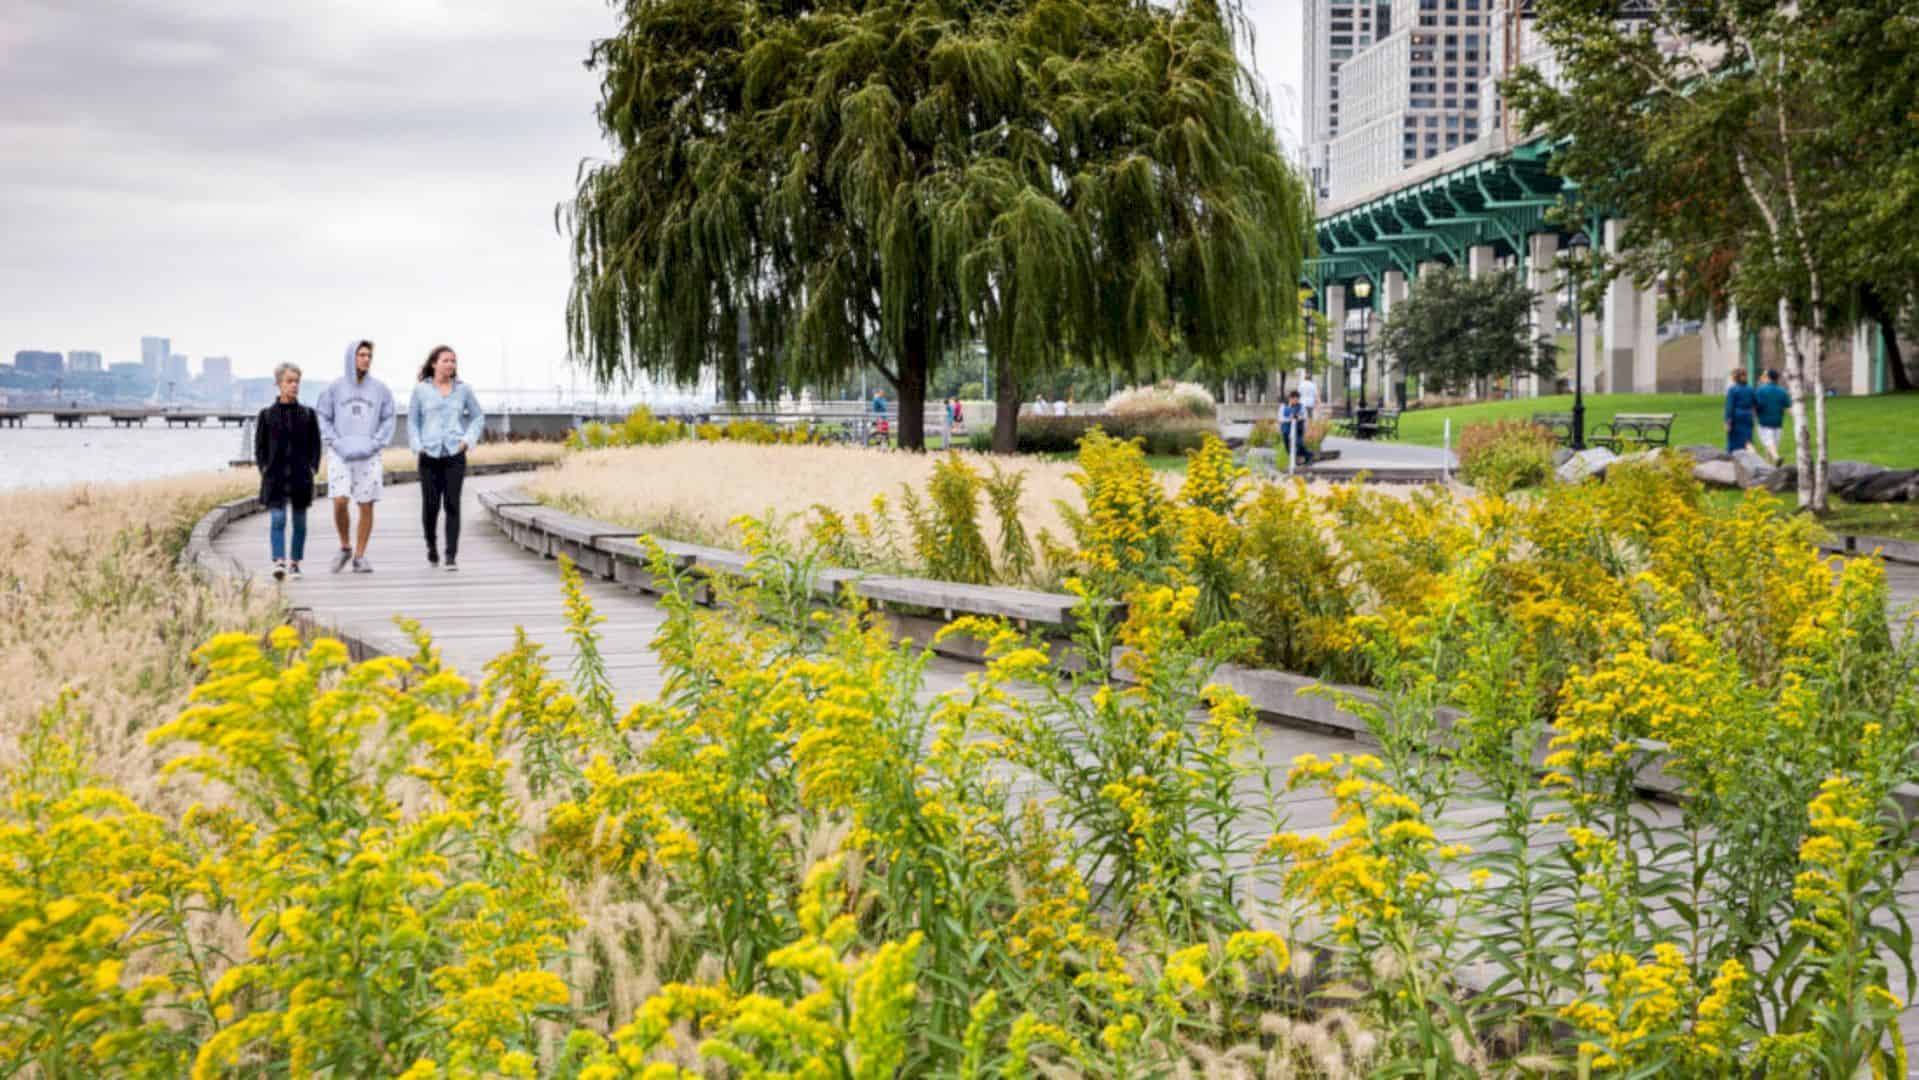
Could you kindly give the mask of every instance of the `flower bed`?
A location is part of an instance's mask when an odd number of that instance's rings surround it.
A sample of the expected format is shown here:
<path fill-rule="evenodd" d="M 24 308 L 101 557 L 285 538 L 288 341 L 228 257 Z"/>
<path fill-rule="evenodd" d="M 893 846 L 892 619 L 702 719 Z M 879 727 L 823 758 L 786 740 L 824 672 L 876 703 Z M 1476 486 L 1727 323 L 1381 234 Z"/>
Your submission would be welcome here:
<path fill-rule="evenodd" d="M 1086 449 L 1078 594 L 1129 599 L 1123 623 L 1089 601 L 1075 632 L 1084 657 L 1123 656 L 1074 675 L 1053 668 L 1042 645 L 991 620 L 962 624 L 991 657 L 977 681 L 947 696 L 925 693 L 924 661 L 850 611 L 817 612 L 801 582 L 820 554 L 746 522 L 750 580 L 709 611 L 675 595 L 657 646 L 671 691 L 625 712 L 612 698 L 579 579 L 566 567 L 573 678 L 557 679 L 530 642 L 468 676 L 444 669 L 423 637 L 412 655 L 350 665 L 338 643 L 228 633 L 198 652 L 208 678 L 151 740 L 197 806 L 156 806 L 94 769 L 84 718 L 56 704 L 25 729 L 21 759 L 0 784 L 0 1048 L 7 1060 L 86 1074 L 213 1075 L 331 1069 L 339 1075 L 632 1077 L 682 1068 L 876 1075 L 1178 1074 L 1234 1061 L 1257 1073 L 1367 1074 L 1418 1061 L 1452 1074 L 1733 1075 L 1899 1071 L 1892 958 L 1910 956 L 1893 919 L 1911 851 L 1883 799 L 1914 771 L 1914 650 L 1892 644 L 1877 567 L 1857 563 L 1836 581 L 1761 513 L 1742 510 L 1722 551 L 1701 550 L 1679 478 L 1627 470 L 1607 484 L 1637 516 L 1606 542 L 1629 576 L 1597 573 L 1589 519 L 1523 533 L 1519 507 L 1489 499 L 1457 521 L 1415 499 L 1397 512 L 1399 612 L 1342 621 L 1383 692 L 1360 705 L 1378 750 L 1294 761 L 1285 785 L 1321 791 L 1329 817 L 1274 821 L 1244 699 L 1210 686 L 1218 658 L 1239 651 L 1231 622 L 1205 623 L 1206 567 L 1242 514 L 1230 465 L 1203 454 L 1176 498 L 1148 485 L 1135 449 L 1096 440 Z M 1676 816 L 1650 821 L 1630 790 L 1646 734 L 1662 737 L 1690 796 Z M 1551 560 L 1586 560 L 1588 593 L 1565 597 Z M 1757 588 L 1767 610 L 1707 610 Z M 1551 776 L 1534 769 L 1535 736 L 1555 739 Z M 1555 656 L 1593 658 L 1555 675 Z"/>

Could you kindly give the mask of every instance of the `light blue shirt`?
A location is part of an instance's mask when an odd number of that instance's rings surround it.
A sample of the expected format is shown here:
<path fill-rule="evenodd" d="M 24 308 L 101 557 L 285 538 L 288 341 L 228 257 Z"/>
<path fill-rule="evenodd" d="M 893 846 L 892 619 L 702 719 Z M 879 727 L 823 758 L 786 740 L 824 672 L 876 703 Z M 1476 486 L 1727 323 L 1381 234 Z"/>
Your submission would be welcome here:
<path fill-rule="evenodd" d="M 409 410 L 409 441 L 413 452 L 434 457 L 448 457 L 458 452 L 462 441 L 469 448 L 478 445 L 484 430 L 484 412 L 470 386 L 455 378 L 451 391 L 443 396 L 430 380 L 417 383 L 413 390 Z"/>

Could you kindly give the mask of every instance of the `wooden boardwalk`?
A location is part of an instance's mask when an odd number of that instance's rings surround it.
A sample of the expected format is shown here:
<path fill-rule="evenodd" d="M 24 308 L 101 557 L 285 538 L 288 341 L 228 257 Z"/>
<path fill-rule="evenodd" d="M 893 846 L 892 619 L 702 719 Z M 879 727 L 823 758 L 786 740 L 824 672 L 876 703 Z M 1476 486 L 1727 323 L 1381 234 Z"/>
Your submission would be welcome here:
<path fill-rule="evenodd" d="M 319 623 L 383 649 L 404 654 L 412 651 L 392 620 L 399 615 L 417 620 L 430 631 L 446 662 L 476 681 L 489 660 L 512 647 L 517 626 L 543 645 L 556 677 L 570 672 L 575 652 L 565 633 L 564 603 L 555 565 L 510 543 L 477 504 L 479 491 L 521 483 L 523 476 L 470 477 L 466 486 L 460 570 L 454 574 L 426 563 L 417 485 L 391 486 L 379 506 L 368 556 L 375 572 L 331 574 L 326 567 L 338 545 L 329 503 L 317 503 L 310 513 L 304 578 L 280 585 L 291 605 Z M 651 598 L 590 577 L 584 586 L 603 622 L 600 647 L 620 706 L 655 697 L 663 687 L 663 671 L 650 645 L 665 616 Z M 1278 790 L 1288 763 L 1298 754 L 1350 753 L 1362 748 L 1352 738 L 1262 723 L 1255 729 L 1264 758 L 1279 774 L 1274 779 L 1279 811 L 1298 832 L 1329 833 L 1332 803 L 1315 788 L 1289 793 Z M 236 522 L 213 541 L 216 550 L 251 570 L 256 579 L 271 584 L 266 514 L 257 514 Z M 927 664 L 927 691 L 940 694 L 960 687 L 977 665 L 940 657 Z M 1479 840 L 1472 825 L 1486 815 L 1462 799 L 1441 831 L 1449 839 Z M 1249 810 L 1243 827 L 1257 829 L 1269 810 L 1256 780 L 1242 790 Z M 1892 568 L 1897 599 L 1911 600 L 1919 582 L 1919 570 Z M 1909 919 L 1919 921 L 1919 871 L 1903 882 L 1903 906 Z M 1901 1018 L 1908 1045 L 1919 1045 L 1919 1005 Z M 1677 815 L 1670 805 L 1647 804 L 1647 814 L 1664 820 Z M 1919 1077 L 1919 1061 L 1908 1075 Z"/>

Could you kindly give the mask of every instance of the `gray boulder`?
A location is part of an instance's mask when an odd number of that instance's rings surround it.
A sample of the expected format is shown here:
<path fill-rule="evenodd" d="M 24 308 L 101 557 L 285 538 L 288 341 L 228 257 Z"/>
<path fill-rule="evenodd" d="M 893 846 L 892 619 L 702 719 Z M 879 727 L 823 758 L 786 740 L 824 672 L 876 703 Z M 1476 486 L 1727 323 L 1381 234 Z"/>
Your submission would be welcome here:
<path fill-rule="evenodd" d="M 1740 475 L 1737 465 L 1729 459 L 1703 461 L 1694 465 L 1693 476 L 1702 483 L 1711 486 L 1730 488 L 1740 486 Z"/>
<path fill-rule="evenodd" d="M 1767 477 L 1764 485 L 1767 491 L 1777 494 L 1797 490 L 1797 471 L 1796 466 L 1784 466 L 1774 469 Z"/>
<path fill-rule="evenodd" d="M 1564 464 L 1571 459 L 1574 453 L 1570 448 L 1561 446 L 1555 449 L 1553 453 L 1552 462 L 1555 469 Z"/>
<path fill-rule="evenodd" d="M 1741 449 L 1730 456 L 1737 470 L 1739 486 L 1747 488 L 1766 486 L 1773 473 L 1777 472 L 1776 468 L 1762 456 L 1750 449 Z"/>
<path fill-rule="evenodd" d="M 1716 447 L 1705 445 L 1690 445 L 1680 448 L 1680 451 L 1692 457 L 1695 462 L 1730 461 L 1731 455 L 1725 451 Z"/>
<path fill-rule="evenodd" d="M 1853 501 L 1882 503 L 1912 500 L 1919 489 L 1919 471 L 1909 470 L 1885 470 L 1856 485 L 1850 495 L 1845 496 Z"/>
<path fill-rule="evenodd" d="M 1555 477 L 1562 483 L 1578 483 L 1591 477 L 1602 476 L 1607 468 L 1619 460 L 1618 455 L 1606 448 L 1590 448 L 1575 454 L 1555 469 Z"/>
<path fill-rule="evenodd" d="M 1887 471 L 1884 467 L 1869 463 L 1850 461 L 1834 461 L 1827 464 L 1829 493 L 1848 499 L 1853 497 L 1852 492 L 1869 479 Z"/>

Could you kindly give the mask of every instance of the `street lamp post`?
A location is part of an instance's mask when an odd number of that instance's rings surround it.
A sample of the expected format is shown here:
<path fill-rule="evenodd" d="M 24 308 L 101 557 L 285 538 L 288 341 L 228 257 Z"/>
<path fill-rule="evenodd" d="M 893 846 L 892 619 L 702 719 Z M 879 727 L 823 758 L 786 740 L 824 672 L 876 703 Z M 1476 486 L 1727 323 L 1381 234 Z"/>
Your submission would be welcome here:
<path fill-rule="evenodd" d="M 1366 337 L 1371 307 L 1369 303 L 1360 308 L 1360 315 L 1357 350 L 1359 361 L 1359 407 L 1364 410 L 1367 406 L 1366 391 L 1367 361 L 1366 348 Z M 1362 278 L 1353 285 L 1353 293 L 1355 298 L 1361 301 L 1368 301 L 1372 291 L 1372 283 L 1367 279 Z"/>
<path fill-rule="evenodd" d="M 1310 374 L 1312 361 L 1315 357 L 1313 347 L 1313 316 L 1317 309 L 1316 297 L 1309 296 L 1302 301 L 1303 317 L 1305 324 L 1306 351 L 1303 369 Z"/>
<path fill-rule="evenodd" d="M 1573 326 L 1575 341 L 1575 397 L 1571 420 L 1571 449 L 1576 452 L 1585 450 L 1585 405 L 1583 395 L 1583 315 L 1579 292 L 1580 279 L 1584 260 L 1591 247 L 1590 240 L 1584 231 L 1574 233 L 1568 243 L 1572 303 L 1574 310 Z"/>

